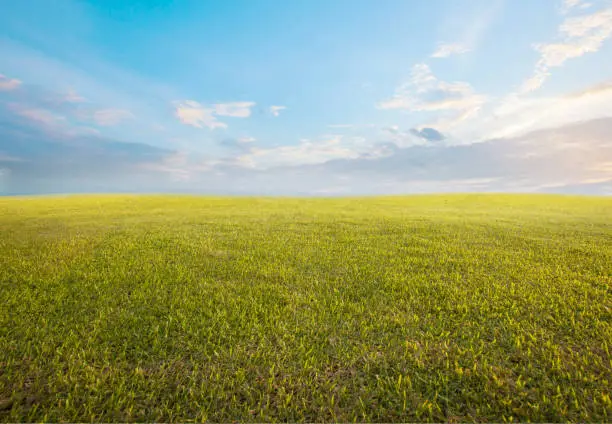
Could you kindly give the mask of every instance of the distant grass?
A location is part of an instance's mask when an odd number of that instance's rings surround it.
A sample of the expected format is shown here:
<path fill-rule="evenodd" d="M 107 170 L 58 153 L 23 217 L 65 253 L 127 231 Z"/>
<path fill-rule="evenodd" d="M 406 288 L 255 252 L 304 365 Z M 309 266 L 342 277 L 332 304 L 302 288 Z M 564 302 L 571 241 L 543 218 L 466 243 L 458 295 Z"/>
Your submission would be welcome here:
<path fill-rule="evenodd" d="M 98 196 L 0 199 L 0 420 L 5 421 L 360 421 L 612 421 L 612 362 L 610 341 L 612 337 L 612 198 L 500 195 L 447 195 L 358 199 L 297 199 Z"/>

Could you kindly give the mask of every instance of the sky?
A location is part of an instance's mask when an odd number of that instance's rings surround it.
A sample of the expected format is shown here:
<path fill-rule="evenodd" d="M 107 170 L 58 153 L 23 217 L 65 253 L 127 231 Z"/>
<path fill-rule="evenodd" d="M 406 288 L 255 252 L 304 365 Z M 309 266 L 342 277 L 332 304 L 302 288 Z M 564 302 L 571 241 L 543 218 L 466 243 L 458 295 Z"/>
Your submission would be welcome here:
<path fill-rule="evenodd" d="M 158 0 L 25 0 L 0 3 L 0 195 L 23 194 L 125 192 L 325 196 L 449 192 L 549 192 L 612 195 L 612 0 Z"/>

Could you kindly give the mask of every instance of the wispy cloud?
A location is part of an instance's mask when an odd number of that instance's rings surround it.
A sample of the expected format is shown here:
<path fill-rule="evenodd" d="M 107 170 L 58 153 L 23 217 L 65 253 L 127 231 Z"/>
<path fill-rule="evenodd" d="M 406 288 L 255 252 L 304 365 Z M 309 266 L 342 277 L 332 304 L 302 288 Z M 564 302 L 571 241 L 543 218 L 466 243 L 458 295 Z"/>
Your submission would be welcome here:
<path fill-rule="evenodd" d="M 446 58 L 453 55 L 458 55 L 466 53 L 471 49 L 461 43 L 442 43 L 438 45 L 436 50 L 432 53 L 431 58 Z"/>
<path fill-rule="evenodd" d="M 38 124 L 44 125 L 46 130 L 63 132 L 69 134 L 75 130 L 82 131 L 84 125 L 114 126 L 126 120 L 136 118 L 131 112 L 124 109 L 102 107 L 86 100 L 73 90 L 69 90 L 67 93 L 48 90 L 44 88 L 20 82 L 18 87 L 5 94 L 5 105 L 18 115 Z M 93 128 L 89 128 L 88 133 L 97 132 Z"/>
<path fill-rule="evenodd" d="M 211 129 L 220 128 L 227 128 L 227 124 L 219 121 L 216 116 L 224 116 L 238 118 L 248 118 L 251 114 L 251 108 L 256 104 L 253 102 L 236 102 L 215 104 L 211 106 L 205 106 L 193 100 L 188 100 L 180 102 L 175 102 L 175 114 L 182 123 L 200 128 L 206 127 Z"/>
<path fill-rule="evenodd" d="M 217 119 L 214 115 L 214 109 L 204 107 L 196 101 L 186 100 L 186 101 L 175 103 L 175 114 L 180 121 L 184 124 L 200 128 L 206 127 L 211 129 L 220 128 L 227 128 L 226 124 L 217 120 Z"/>
<path fill-rule="evenodd" d="M 608 80 L 585 88 L 581 90 L 564 95 L 563 98 L 564 100 L 596 96 L 603 94 L 612 94 L 612 80 Z"/>
<path fill-rule="evenodd" d="M 534 49 L 540 53 L 540 58 L 537 63 L 533 75 L 523 83 L 519 91 L 522 94 L 532 92 L 540 88 L 551 75 L 551 68 L 561 67 L 567 60 L 599 51 L 606 40 L 612 36 L 612 8 L 607 8 L 591 14 L 566 18 L 559 27 L 557 40 L 549 43 L 534 44 Z M 577 5 L 581 2 L 570 2 Z"/>
<path fill-rule="evenodd" d="M 73 89 L 69 89 L 65 96 L 63 98 L 66 102 L 75 103 L 79 103 L 84 102 L 87 100 L 85 98 L 80 95 Z"/>
<path fill-rule="evenodd" d="M 606 81 L 569 93 L 556 96 L 544 97 L 538 97 L 511 95 L 489 105 L 477 119 L 473 119 L 456 128 L 454 133 L 460 135 L 466 140 L 481 140 L 485 138 L 514 137 L 533 131 L 549 128 L 561 127 L 569 124 L 612 116 L 612 81 Z"/>
<path fill-rule="evenodd" d="M 230 138 L 223 139 L 220 143 L 223 146 L 227 147 L 241 151 L 249 151 L 253 148 L 253 144 L 258 140 L 256 138 L 247 136 L 242 137 Z"/>
<path fill-rule="evenodd" d="M 277 117 L 279 116 L 281 111 L 286 109 L 286 107 L 284 106 L 274 106 L 274 105 L 270 107 L 270 112 L 273 116 Z"/>
<path fill-rule="evenodd" d="M 127 119 L 134 118 L 134 115 L 129 111 L 121 109 L 103 109 L 93 112 L 93 119 L 98 125 L 105 126 L 113 126 L 118 124 Z"/>
<path fill-rule="evenodd" d="M 0 74 L 0 91 L 5 91 L 12 90 L 17 88 L 21 85 L 21 81 L 17 79 L 13 79 L 9 78 L 4 75 Z"/>
<path fill-rule="evenodd" d="M 251 148 L 248 153 L 239 157 L 240 162 L 253 168 L 263 169 L 280 166 L 295 166 L 307 164 L 323 163 L 330 160 L 345 158 L 357 158 L 370 150 L 371 146 L 364 137 L 348 137 L 340 135 L 327 135 L 315 140 L 307 139 L 303 139 L 296 145 L 288 145 L 270 148 Z"/>
<path fill-rule="evenodd" d="M 0 104 L 0 167 L 7 171 L 0 193 L 32 193 L 66 191 L 90 191 L 103 184 L 111 184 L 111 190 L 121 190 L 122 185 L 132 189 L 136 187 L 131 179 L 139 163 L 159 161 L 170 153 L 170 151 L 139 143 L 122 142 L 114 139 L 102 136 L 85 128 L 75 126 L 64 117 L 45 110 L 10 107 Z"/>
<path fill-rule="evenodd" d="M 24 118 L 20 125 L 23 127 L 29 126 L 44 134 L 47 137 L 51 137 L 57 139 L 68 139 L 73 137 L 99 135 L 99 131 L 82 122 L 72 122 L 69 118 L 58 111 L 51 110 L 13 103 L 9 103 L 5 107 L 4 111 L 10 113 L 14 117 Z"/>
<path fill-rule="evenodd" d="M 224 116 L 240 118 L 246 118 L 251 116 L 251 108 L 255 106 L 255 102 L 232 102 L 230 103 L 222 103 L 213 105 L 212 109 L 216 115 L 220 116 Z"/>
<path fill-rule="evenodd" d="M 166 156 L 159 161 L 150 162 L 141 164 L 137 167 L 140 169 L 168 175 L 171 181 L 178 182 L 189 182 L 197 176 L 201 174 L 213 170 L 214 166 L 212 163 L 207 163 L 203 158 L 195 158 L 183 151 L 172 153 Z"/>
<path fill-rule="evenodd" d="M 64 123 L 66 120 L 66 118 L 60 115 L 54 113 L 47 110 L 34 108 L 25 108 L 18 105 L 11 104 L 9 107 L 11 109 L 18 115 L 27 119 L 49 127 L 53 127 L 57 125 L 61 122 Z"/>
<path fill-rule="evenodd" d="M 575 9 L 584 9 L 588 8 L 592 6 L 592 3 L 584 0 L 564 0 L 561 8 L 561 12 L 562 14 L 566 14 Z"/>
<path fill-rule="evenodd" d="M 432 72 L 428 65 L 422 63 L 414 66 L 411 77 L 397 88 L 393 97 L 378 103 L 377 107 L 381 109 L 403 109 L 414 112 L 421 111 L 442 111 L 451 110 L 463 113 L 480 108 L 487 100 L 486 96 L 477 94 L 471 85 L 465 82 L 447 82 L 439 80 Z"/>
<path fill-rule="evenodd" d="M 439 44 L 435 52 L 430 56 L 436 58 L 443 58 L 455 54 L 462 54 L 467 52 L 476 50 L 485 38 L 495 21 L 501 14 L 508 0 L 475 0 L 465 3 L 454 3 L 456 8 L 449 8 L 445 16 L 443 15 L 439 21 L 439 30 L 442 36 L 442 40 L 454 40 L 451 42 L 444 42 Z"/>

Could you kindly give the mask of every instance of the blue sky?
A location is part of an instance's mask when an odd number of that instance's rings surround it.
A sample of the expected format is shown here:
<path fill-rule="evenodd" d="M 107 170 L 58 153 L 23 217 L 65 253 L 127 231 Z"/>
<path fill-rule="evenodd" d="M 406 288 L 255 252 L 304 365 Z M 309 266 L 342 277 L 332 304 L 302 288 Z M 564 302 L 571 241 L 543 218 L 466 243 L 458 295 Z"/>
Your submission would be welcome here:
<path fill-rule="evenodd" d="M 422 0 L 295 0 L 176 0 L 26 0 L 0 5 L 0 194 L 123 191 L 323 195 L 467 191 L 566 191 L 612 195 L 612 0 Z"/>

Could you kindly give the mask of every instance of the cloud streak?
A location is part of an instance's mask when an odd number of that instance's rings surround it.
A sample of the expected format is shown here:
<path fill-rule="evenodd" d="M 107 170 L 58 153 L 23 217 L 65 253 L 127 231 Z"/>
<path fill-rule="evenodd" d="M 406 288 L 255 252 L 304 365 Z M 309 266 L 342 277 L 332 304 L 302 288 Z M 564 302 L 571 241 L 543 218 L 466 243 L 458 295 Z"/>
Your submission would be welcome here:
<path fill-rule="evenodd" d="M 125 120 L 134 118 L 134 115 L 130 112 L 126 110 L 120 109 L 102 109 L 94 112 L 93 115 L 93 119 L 98 125 L 105 126 L 113 126 L 118 124 Z"/>
<path fill-rule="evenodd" d="M 133 190 L 146 180 L 144 175 L 138 176 L 138 165 L 153 161 L 158 162 L 171 153 L 170 151 L 139 143 L 124 142 L 89 132 L 79 131 L 75 128 L 67 125 L 65 121 L 41 111 L 17 109 L 10 109 L 0 105 L 0 167 L 3 171 L 2 184 L 0 194 L 39 193 L 89 191 L 104 187 L 116 191 Z"/>
<path fill-rule="evenodd" d="M 461 43 L 442 43 L 438 45 L 436 50 L 431 54 L 431 58 L 445 58 L 449 57 L 453 55 L 460 55 L 469 52 L 470 48 L 465 45 Z"/>
<path fill-rule="evenodd" d="M 588 2 L 584 0 L 564 0 L 561 8 L 561 12 L 562 14 L 566 14 L 576 9 L 584 9 L 588 8 L 592 6 L 592 3 Z"/>
<path fill-rule="evenodd" d="M 485 96 L 476 94 L 472 86 L 465 82 L 448 82 L 442 81 L 435 77 L 428 65 L 422 63 L 414 66 L 409 80 L 397 88 L 392 98 L 378 103 L 377 107 L 381 109 L 403 109 L 414 112 L 421 111 L 440 111 L 449 110 L 464 111 L 478 108 L 487 100 Z"/>
<path fill-rule="evenodd" d="M 13 90 L 17 88 L 21 85 L 21 81 L 16 79 L 12 79 L 7 77 L 4 75 L 0 74 L 0 91 L 6 91 Z"/>
<path fill-rule="evenodd" d="M 270 108 L 270 112 L 273 116 L 277 117 L 279 116 L 281 111 L 286 109 L 286 107 L 284 106 L 271 106 Z"/>
<path fill-rule="evenodd" d="M 330 160 L 344 158 L 357 158 L 370 150 L 371 144 L 365 139 L 361 137 L 350 137 L 339 135 L 328 135 L 315 140 L 307 139 L 303 139 L 296 145 L 290 145 L 268 148 L 254 148 L 249 149 L 248 153 L 239 157 L 240 163 L 252 168 L 265 169 L 278 166 L 295 166 L 307 164 L 323 163 Z"/>
<path fill-rule="evenodd" d="M 560 26 L 558 30 L 557 40 L 550 43 L 543 43 L 535 44 L 534 48 L 540 55 L 536 68 L 532 76 L 524 82 L 519 90 L 520 94 L 524 94 L 535 91 L 542 87 L 551 74 L 551 69 L 563 66 L 566 61 L 600 50 L 603 44 L 612 34 L 612 7 L 587 15 L 566 18 Z M 581 2 L 565 2 L 575 7 Z"/>
<path fill-rule="evenodd" d="M 241 118 L 246 118 L 251 116 L 251 108 L 256 104 L 253 102 L 241 102 L 221 103 L 210 106 L 205 106 L 193 100 L 174 102 L 175 108 L 175 116 L 184 124 L 200 128 L 206 127 L 210 129 L 223 128 L 228 128 L 227 124 L 218 120 L 218 116 Z"/>

